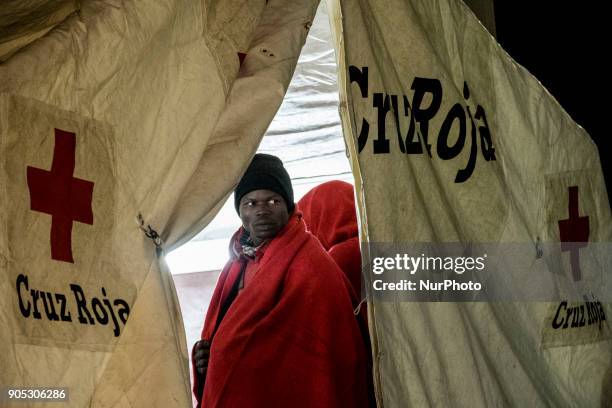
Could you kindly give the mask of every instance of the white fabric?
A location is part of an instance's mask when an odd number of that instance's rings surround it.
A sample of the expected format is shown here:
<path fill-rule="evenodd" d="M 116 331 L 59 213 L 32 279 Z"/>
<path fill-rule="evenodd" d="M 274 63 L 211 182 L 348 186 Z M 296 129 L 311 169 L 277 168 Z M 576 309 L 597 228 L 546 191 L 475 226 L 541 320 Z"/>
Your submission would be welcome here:
<path fill-rule="evenodd" d="M 0 15 L 1 51 L 4 62 L 0 67 L 0 183 L 4 192 L 0 196 L 0 301 L 1 385 L 27 387 L 69 387 L 70 406 L 145 406 L 150 407 L 191 406 L 187 350 L 175 290 L 168 271 L 154 245 L 139 228 L 136 219 L 139 213 L 164 238 L 163 250 L 190 238 L 211 218 L 220 199 L 230 191 L 247 164 L 282 99 L 310 25 L 318 2 L 266 1 L 91 1 L 75 2 L 29 1 L 4 3 Z M 45 312 L 42 292 L 59 306 L 65 298 L 67 321 L 55 320 L 53 311 Z M 62 239 L 52 238 L 59 226 L 69 226 L 70 232 L 58 232 Z M 63 242 L 64 250 L 53 249 L 53 242 Z M 238 54 L 247 54 L 242 66 Z M 111 308 L 118 323 L 112 324 Z"/>
<path fill-rule="evenodd" d="M 568 217 L 569 187 L 578 186 L 580 216 L 588 215 L 590 224 L 589 242 L 611 243 L 612 223 L 596 147 L 582 128 L 578 127 L 535 78 L 513 61 L 500 47 L 462 2 L 450 0 L 339 1 L 331 3 L 339 55 L 341 78 L 341 115 L 352 158 L 364 241 L 385 243 L 448 242 L 526 243 L 560 242 L 558 221 Z M 375 357 L 375 374 L 379 404 L 388 407 L 598 406 L 610 399 L 612 353 L 608 327 L 577 335 L 581 328 L 558 329 L 553 335 L 551 324 L 561 303 L 429 303 L 375 302 L 368 307 Z M 428 136 L 431 158 L 424 145 L 423 128 L 418 125 L 413 139 L 424 151 L 419 154 L 401 153 L 393 113 L 397 113 L 404 140 L 416 105 L 425 111 L 435 98 L 427 92 L 421 104 L 414 101 L 416 77 L 439 83 L 441 92 L 440 107 L 429 121 Z M 466 122 L 466 143 L 456 156 L 443 160 L 438 138 L 444 119 L 456 103 Z M 570 257 L 566 252 L 560 260 L 548 252 L 539 260 L 534 249 L 531 259 L 516 260 L 525 266 L 520 282 L 526 285 L 540 272 L 552 275 L 559 260 L 567 272 Z M 484 122 L 477 112 L 478 104 L 484 109 L 497 159 L 487 161 L 481 147 Z M 605 257 L 582 265 L 585 272 L 610 274 L 610 259 Z M 472 119 L 478 128 L 476 135 L 475 166 L 464 180 L 460 176 L 470 159 Z M 392 96 L 386 117 L 378 115 L 377 98 L 384 102 L 385 95 L 396 95 L 399 105 L 394 109 Z M 389 152 L 374 152 L 374 143 L 384 129 Z M 359 138 L 366 120 L 369 125 L 369 137 L 359 154 Z M 454 123 L 446 144 L 452 147 L 458 140 L 459 122 Z M 367 84 L 354 79 L 363 73 L 368 67 Z M 584 295 L 599 288 L 583 285 Z M 405 111 L 404 95 L 412 107 Z M 571 277 L 559 275 L 558 279 L 567 282 Z M 503 267 L 490 271 L 503 274 Z"/>

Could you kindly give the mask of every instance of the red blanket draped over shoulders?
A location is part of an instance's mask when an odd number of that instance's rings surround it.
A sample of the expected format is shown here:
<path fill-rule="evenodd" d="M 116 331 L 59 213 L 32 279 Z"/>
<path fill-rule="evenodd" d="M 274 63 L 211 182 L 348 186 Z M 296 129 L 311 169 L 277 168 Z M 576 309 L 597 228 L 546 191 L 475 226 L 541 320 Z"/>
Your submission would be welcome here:
<path fill-rule="evenodd" d="M 353 188 L 351 184 L 338 180 L 333 180 L 314 187 L 298 203 L 298 208 L 302 211 L 304 220 L 308 230 L 318 238 L 324 248 L 344 272 L 351 283 L 356 294 L 361 294 L 361 257 Z"/>
<path fill-rule="evenodd" d="M 296 212 L 282 231 L 269 243 L 249 284 L 236 297 L 219 326 L 215 328 L 220 308 L 238 276 L 242 261 L 235 257 L 228 262 L 221 274 L 208 311 L 202 335 L 203 339 L 212 340 L 209 363 L 201 406 L 206 408 L 219 407 L 366 407 L 368 403 L 366 376 L 366 352 L 352 308 L 347 281 L 342 272 L 313 236 L 306 231 L 300 214 Z M 238 232 L 231 241 L 233 246 L 238 236 Z M 201 384 L 195 383 L 195 392 Z"/>

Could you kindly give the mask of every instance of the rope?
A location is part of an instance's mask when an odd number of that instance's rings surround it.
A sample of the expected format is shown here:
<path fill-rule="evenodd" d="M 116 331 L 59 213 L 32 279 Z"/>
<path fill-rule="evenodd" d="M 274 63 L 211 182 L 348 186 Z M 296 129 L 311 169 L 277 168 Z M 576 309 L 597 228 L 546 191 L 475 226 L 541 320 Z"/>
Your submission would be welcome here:
<path fill-rule="evenodd" d="M 161 248 L 163 244 L 162 238 L 158 234 L 148 223 L 145 228 L 145 222 L 143 217 L 140 212 L 137 217 L 137 223 L 140 229 L 144 232 L 145 236 L 146 236 L 152 240 L 157 248 Z"/>
<path fill-rule="evenodd" d="M 354 314 L 355 316 L 359 315 L 360 311 L 361 305 L 367 302 L 367 298 L 364 297 L 357 306 L 354 310 Z"/>

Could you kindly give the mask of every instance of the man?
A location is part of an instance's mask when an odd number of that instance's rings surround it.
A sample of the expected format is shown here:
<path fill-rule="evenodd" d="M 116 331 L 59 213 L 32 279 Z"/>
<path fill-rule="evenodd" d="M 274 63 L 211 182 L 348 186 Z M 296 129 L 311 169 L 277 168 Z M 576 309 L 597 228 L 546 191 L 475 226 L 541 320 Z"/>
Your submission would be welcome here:
<path fill-rule="evenodd" d="M 306 231 L 300 212 L 295 210 L 290 179 L 280 160 L 274 156 L 257 153 L 235 190 L 235 206 L 243 225 L 234 235 L 230 244 L 231 258 L 221 273 L 206 317 L 201 340 L 194 347 L 195 386 L 194 391 L 199 405 L 205 407 L 365 407 L 368 403 L 365 349 L 352 308 L 349 283 L 341 271 L 313 236 Z"/>

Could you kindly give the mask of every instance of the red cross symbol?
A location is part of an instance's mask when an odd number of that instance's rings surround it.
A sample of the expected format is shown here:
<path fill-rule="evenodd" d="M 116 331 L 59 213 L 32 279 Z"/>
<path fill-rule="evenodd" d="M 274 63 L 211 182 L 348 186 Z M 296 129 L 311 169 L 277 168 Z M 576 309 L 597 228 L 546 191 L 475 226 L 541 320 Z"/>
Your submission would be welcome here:
<path fill-rule="evenodd" d="M 560 234 L 561 248 L 562 252 L 570 251 L 570 260 L 574 281 L 579 281 L 581 277 L 579 258 L 579 249 L 588 246 L 589 228 L 589 216 L 580 217 L 578 207 L 578 186 L 573 186 L 569 188 L 569 201 L 568 208 L 569 218 L 558 222 Z"/>
<path fill-rule="evenodd" d="M 27 166 L 27 181 L 30 194 L 31 210 L 52 215 L 50 239 L 51 243 L 51 258 L 55 260 L 74 263 L 71 245 L 71 234 L 73 221 L 93 225 L 93 214 L 91 205 L 94 183 L 90 181 L 74 178 L 76 138 L 74 133 L 55 129 L 55 144 L 52 163 L 50 171 Z"/>

